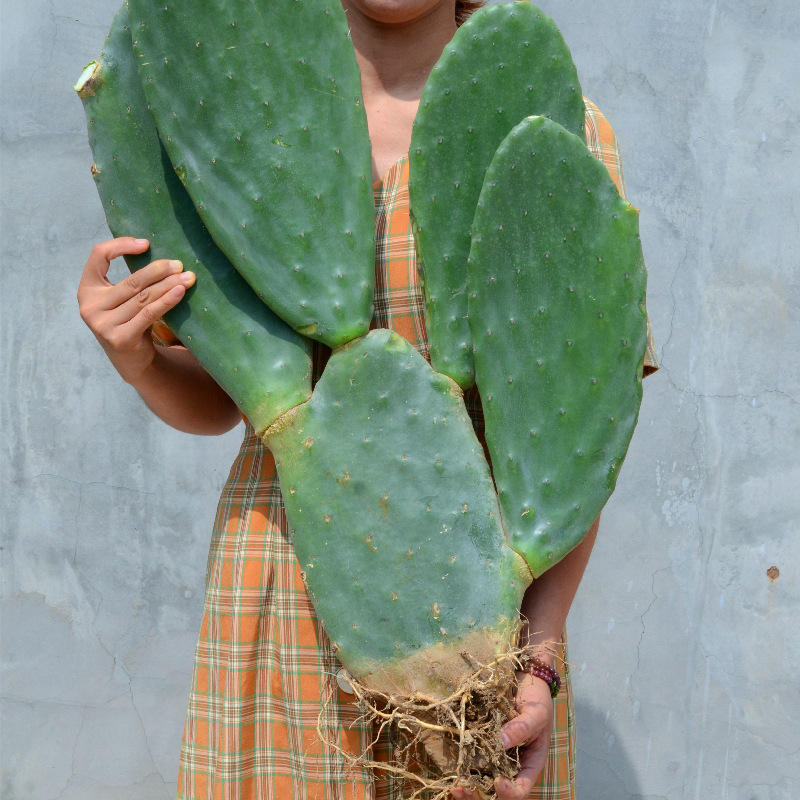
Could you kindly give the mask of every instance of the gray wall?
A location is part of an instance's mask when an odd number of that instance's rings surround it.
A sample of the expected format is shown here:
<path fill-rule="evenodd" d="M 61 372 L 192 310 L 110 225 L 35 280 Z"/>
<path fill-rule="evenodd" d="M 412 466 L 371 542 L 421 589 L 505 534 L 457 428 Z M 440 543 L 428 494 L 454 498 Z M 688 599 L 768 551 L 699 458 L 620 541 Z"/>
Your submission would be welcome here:
<path fill-rule="evenodd" d="M 664 368 L 646 383 L 640 423 L 569 623 L 579 720 L 579 779 L 581 800 L 626 800 L 630 798 L 774 800 L 800 797 L 800 639 L 797 623 L 800 493 L 798 353 L 800 349 L 799 133 L 800 19 L 795 0 L 549 1 L 541 4 L 557 19 L 576 59 L 585 91 L 611 118 L 622 144 L 629 194 L 641 211 L 642 236 L 650 269 L 649 306 Z M 6 800 L 154 800 L 174 796 L 182 720 L 200 614 L 207 544 L 216 500 L 242 431 L 215 440 L 172 432 L 148 414 L 132 391 L 120 382 L 77 315 L 75 288 L 90 245 L 108 236 L 93 185 L 82 108 L 71 88 L 83 65 L 98 54 L 118 0 L 29 1 L 2 4 L 2 507 L 3 511 L 2 724 L 2 797 Z"/>

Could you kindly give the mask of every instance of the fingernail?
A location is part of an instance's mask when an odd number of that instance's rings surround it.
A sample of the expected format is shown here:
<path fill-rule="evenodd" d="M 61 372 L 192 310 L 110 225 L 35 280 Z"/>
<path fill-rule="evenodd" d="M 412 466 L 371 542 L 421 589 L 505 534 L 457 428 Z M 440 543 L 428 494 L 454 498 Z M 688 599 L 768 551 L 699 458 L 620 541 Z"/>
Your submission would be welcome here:
<path fill-rule="evenodd" d="M 501 738 L 504 749 L 508 749 L 510 747 L 511 743 L 509 738 L 505 733 L 501 733 Z"/>
<path fill-rule="evenodd" d="M 182 297 L 184 293 L 184 287 L 179 285 L 175 287 L 171 290 L 171 294 L 176 297 Z"/>
<path fill-rule="evenodd" d="M 180 279 L 183 283 L 188 285 L 194 283 L 196 275 L 192 272 L 183 272 Z"/>
<path fill-rule="evenodd" d="M 134 240 L 135 244 L 138 245 L 148 244 L 148 240 L 146 239 L 145 239 L 138 238 Z"/>
<path fill-rule="evenodd" d="M 178 272 L 182 270 L 183 266 L 181 262 L 177 260 L 171 260 L 168 265 L 170 269 L 174 272 Z"/>

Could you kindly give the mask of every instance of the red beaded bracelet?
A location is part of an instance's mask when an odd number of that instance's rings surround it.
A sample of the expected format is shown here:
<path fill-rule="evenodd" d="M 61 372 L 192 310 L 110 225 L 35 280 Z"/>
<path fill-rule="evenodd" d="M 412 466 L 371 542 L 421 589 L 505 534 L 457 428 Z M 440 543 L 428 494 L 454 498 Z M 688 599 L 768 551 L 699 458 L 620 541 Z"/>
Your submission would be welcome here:
<path fill-rule="evenodd" d="M 551 667 L 536 656 L 529 657 L 521 670 L 526 674 L 539 678 L 549 685 L 551 698 L 556 699 L 561 687 L 561 677 L 555 668 Z"/>

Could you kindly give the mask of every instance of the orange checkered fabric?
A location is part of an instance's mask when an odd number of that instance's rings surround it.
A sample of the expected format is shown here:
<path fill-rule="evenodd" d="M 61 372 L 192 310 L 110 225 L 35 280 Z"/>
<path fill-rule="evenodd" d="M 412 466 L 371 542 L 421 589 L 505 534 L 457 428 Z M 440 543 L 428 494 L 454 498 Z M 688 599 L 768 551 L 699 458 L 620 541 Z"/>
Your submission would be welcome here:
<path fill-rule="evenodd" d="M 358 710 L 336 682 L 338 663 L 308 597 L 292 547 L 273 458 L 249 426 L 220 500 L 208 560 L 205 608 L 195 661 L 181 756 L 177 798 L 189 800 L 400 800 L 412 791 L 398 777 L 347 768 L 343 759 L 320 742 L 318 724 L 345 751 L 386 761 L 397 743 L 388 729 L 375 741 L 372 729 L 359 719 Z M 404 157 L 375 186 L 377 248 L 374 326 L 394 329 L 427 357 L 428 351 L 413 240 L 409 223 L 408 162 Z M 563 690 L 555 702 L 555 724 L 547 763 L 531 797 L 540 800 L 575 800 L 575 729 L 569 667 L 562 667 Z M 591 151 L 603 161 L 623 191 L 619 156 L 611 127 L 592 104 L 587 105 L 587 134 Z M 467 399 L 477 429 L 482 430 L 479 400 L 474 390 Z M 657 368 L 652 337 L 648 337 L 647 372 Z M 316 349 L 316 372 L 320 371 L 327 355 L 322 347 Z"/>

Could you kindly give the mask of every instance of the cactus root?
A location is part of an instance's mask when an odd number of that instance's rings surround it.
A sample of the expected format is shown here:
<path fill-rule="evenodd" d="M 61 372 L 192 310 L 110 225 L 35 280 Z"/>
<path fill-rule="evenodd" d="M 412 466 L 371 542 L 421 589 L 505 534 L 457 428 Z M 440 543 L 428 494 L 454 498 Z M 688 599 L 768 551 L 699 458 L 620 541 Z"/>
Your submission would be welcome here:
<path fill-rule="evenodd" d="M 370 748 L 364 755 L 355 756 L 341 748 L 324 725 L 325 709 L 320 713 L 317 730 L 321 741 L 340 754 L 351 769 L 369 769 L 398 776 L 406 781 L 409 800 L 414 800 L 425 794 L 435 800 L 445 800 L 454 786 L 466 788 L 485 800 L 495 799 L 494 780 L 498 775 L 513 779 L 520 768 L 517 748 L 503 749 L 500 733 L 501 726 L 517 715 L 514 702 L 518 681 L 516 671 L 533 652 L 542 653 L 543 644 L 511 648 L 487 664 L 473 663 L 474 669 L 448 697 L 437 698 L 419 691 L 409 695 L 388 694 L 369 688 L 348 674 L 347 678 L 361 710 L 363 720 L 373 724 L 376 744 L 385 727 L 390 727 L 400 732 L 404 741 L 394 747 L 391 762 L 369 759 Z M 554 644 L 544 648 L 558 657 Z M 459 657 L 472 661 L 471 654 L 464 652 Z"/>

